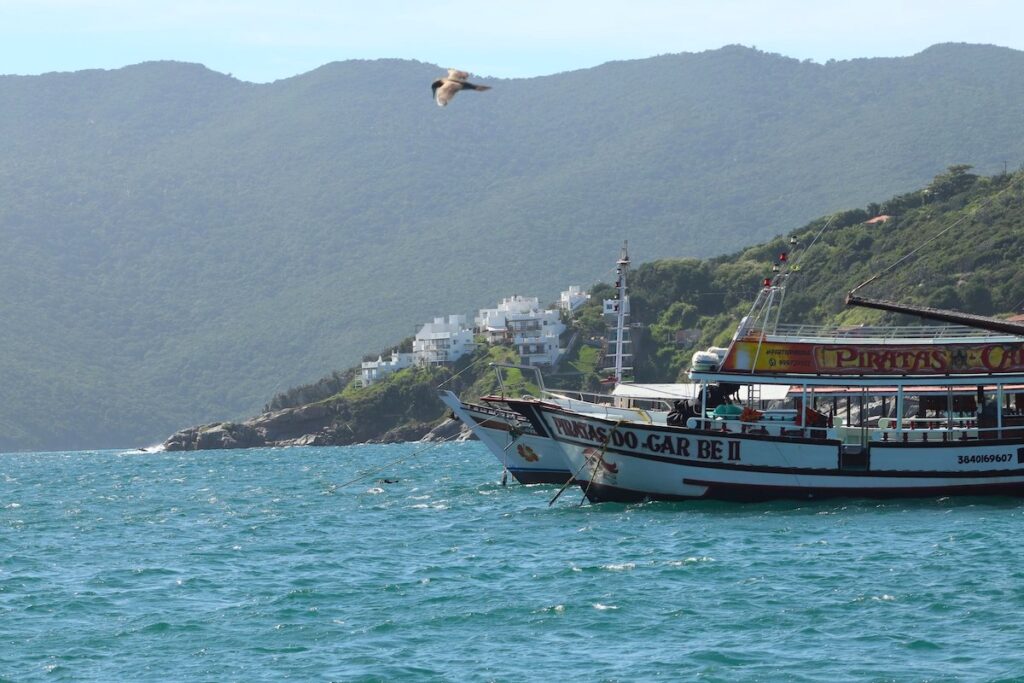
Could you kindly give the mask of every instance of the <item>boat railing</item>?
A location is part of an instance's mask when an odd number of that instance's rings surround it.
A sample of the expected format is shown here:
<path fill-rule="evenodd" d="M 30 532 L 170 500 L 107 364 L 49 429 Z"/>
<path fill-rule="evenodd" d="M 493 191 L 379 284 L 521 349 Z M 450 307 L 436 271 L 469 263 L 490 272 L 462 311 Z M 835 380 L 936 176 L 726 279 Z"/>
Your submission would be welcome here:
<path fill-rule="evenodd" d="M 717 417 L 710 414 L 703 419 L 692 417 L 687 420 L 687 427 L 717 434 L 745 434 L 778 437 L 794 437 L 808 439 L 837 440 L 844 444 L 868 445 L 872 443 L 954 443 L 1024 438 L 1024 418 L 1011 411 L 1004 414 L 1002 425 L 994 425 L 974 414 L 968 414 L 951 417 L 909 417 L 899 420 L 889 417 L 876 418 L 864 425 L 844 425 L 841 417 L 836 416 L 834 426 L 801 425 L 786 416 L 778 416 L 770 420 L 745 421 L 736 417 Z"/>
<path fill-rule="evenodd" d="M 927 326 L 923 325 L 901 326 L 824 326 L 804 324 L 777 324 L 771 336 L 798 337 L 834 340 L 897 339 L 947 339 L 969 338 L 973 339 L 1006 337 L 1010 335 L 962 325 Z M 756 332 L 750 332 L 747 337 L 756 335 Z"/>
<path fill-rule="evenodd" d="M 543 392 L 543 396 L 554 398 L 567 398 L 576 400 L 583 402 L 597 404 L 612 404 L 614 397 L 610 394 L 589 392 L 578 390 L 572 390 L 549 388 Z"/>

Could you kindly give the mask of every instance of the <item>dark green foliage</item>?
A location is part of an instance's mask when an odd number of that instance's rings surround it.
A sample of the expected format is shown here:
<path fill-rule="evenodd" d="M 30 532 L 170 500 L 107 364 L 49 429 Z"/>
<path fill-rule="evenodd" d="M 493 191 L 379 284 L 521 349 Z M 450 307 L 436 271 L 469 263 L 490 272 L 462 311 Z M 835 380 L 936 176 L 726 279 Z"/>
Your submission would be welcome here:
<path fill-rule="evenodd" d="M 938 176 L 925 190 L 929 200 L 936 200 L 940 201 L 948 199 L 967 190 L 979 177 L 968 172 L 973 166 L 965 164 L 958 164 L 949 167 L 946 173 Z"/>
<path fill-rule="evenodd" d="M 471 311 L 516 291 L 552 299 L 562 287 L 601 277 L 625 237 L 637 261 L 729 253 L 819 215 L 924 185 L 938 170 L 963 161 L 988 174 L 1024 157 L 1024 53 L 994 47 L 942 44 L 909 58 L 812 64 L 735 46 L 699 54 L 669 55 L 533 79 L 482 79 L 495 89 L 439 110 L 427 95 L 437 66 L 397 60 L 343 62 L 264 86 L 244 83 L 195 65 L 168 62 L 36 77 L 0 77 L 0 382 L 0 450 L 135 445 L 158 440 L 181 425 L 249 416 L 279 391 L 356 362 L 361 354 L 401 339 L 434 315 Z M 679 289 L 721 335 L 766 267 L 762 253 L 738 265 L 713 260 L 701 289 Z M 938 184 L 927 205 L 944 211 L 971 174 L 965 170 Z M 675 298 L 638 289 L 637 311 L 652 325 Z M 925 201 L 918 191 L 879 207 L 901 219 Z M 873 244 L 857 265 L 869 273 L 892 245 L 872 231 Z M 1010 275 L 991 294 L 997 311 L 1014 290 L 1024 299 L 1020 280 Z M 675 352 L 651 365 L 651 374 L 674 371 Z M 827 315 L 836 302 L 812 294 L 814 314 Z M 609 83 L 630 83 L 629 97 L 610 96 Z M 997 212 L 985 219 L 1005 238 Z M 387 88 L 351 87 L 377 81 Z"/>
<path fill-rule="evenodd" d="M 292 388 L 276 396 L 264 408 L 264 413 L 285 408 L 290 408 L 317 402 L 342 392 L 359 372 L 355 367 L 343 372 L 336 371 L 314 383 Z"/>
<path fill-rule="evenodd" d="M 845 211 L 833 217 L 816 220 L 795 233 L 800 245 L 789 256 L 800 267 L 789 279 L 781 320 L 786 322 L 851 324 L 888 321 L 897 324 L 915 324 L 917 320 L 844 306 L 845 293 L 875 274 L 884 273 L 860 293 L 864 295 L 985 315 L 1021 312 L 1024 299 L 1024 173 L 965 178 L 966 167 L 958 166 L 939 176 L 927 187 L 943 201 L 915 202 L 911 198 L 926 191 L 899 196 L 880 206 L 902 206 L 901 218 L 871 225 L 854 222 L 852 216 L 866 218 L 875 211 Z M 648 326 L 638 353 L 637 372 L 639 381 L 669 381 L 679 376 L 694 349 L 726 342 L 748 307 L 777 254 L 790 248 L 781 236 L 772 242 L 708 261 L 678 260 L 643 264 L 634 275 L 635 296 L 646 304 L 635 308 L 636 320 Z M 672 340 L 671 331 L 694 325 L 703 331 L 700 342 L 682 348 Z M 724 305 L 704 306 L 707 290 L 724 292 L 714 299 Z M 739 294 L 729 294 L 728 285 L 742 283 Z M 948 193 L 954 184 L 960 191 Z"/>

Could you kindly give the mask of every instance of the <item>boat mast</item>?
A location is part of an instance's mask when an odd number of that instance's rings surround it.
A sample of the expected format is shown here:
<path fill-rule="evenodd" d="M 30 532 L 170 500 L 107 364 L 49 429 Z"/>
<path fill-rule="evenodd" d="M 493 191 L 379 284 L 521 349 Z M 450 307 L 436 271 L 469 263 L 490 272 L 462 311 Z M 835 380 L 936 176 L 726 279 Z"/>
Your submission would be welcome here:
<path fill-rule="evenodd" d="M 616 284 L 617 294 L 614 363 L 614 379 L 617 384 L 623 382 L 623 378 L 627 373 L 631 375 L 633 367 L 625 364 L 629 358 L 631 363 L 632 354 L 626 352 L 625 346 L 632 343 L 628 337 L 629 301 L 627 290 L 627 277 L 629 272 L 630 260 L 628 253 L 628 241 L 624 241 L 616 269 Z"/>
<path fill-rule="evenodd" d="M 743 318 L 734 338 L 745 336 L 751 331 L 756 331 L 763 341 L 765 335 L 775 333 L 781 314 L 781 308 L 785 292 L 786 281 L 793 271 L 790 267 L 788 252 L 782 252 L 772 267 L 772 273 L 770 277 L 764 278 L 762 287 L 755 298 L 748 315 Z M 795 237 L 790 244 L 796 244 Z"/>

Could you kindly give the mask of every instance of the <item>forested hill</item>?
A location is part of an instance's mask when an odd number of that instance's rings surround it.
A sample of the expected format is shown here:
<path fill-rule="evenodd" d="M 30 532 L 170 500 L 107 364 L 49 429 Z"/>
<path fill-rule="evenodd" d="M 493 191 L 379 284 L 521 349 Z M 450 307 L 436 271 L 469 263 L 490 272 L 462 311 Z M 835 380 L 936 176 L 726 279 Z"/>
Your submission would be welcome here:
<path fill-rule="evenodd" d="M 0 78 L 0 346 L 0 450 L 135 445 L 156 441 L 180 425 L 252 414 L 276 391 L 354 363 L 362 353 L 408 335 L 418 320 L 478 308 L 514 291 L 553 298 L 560 287 L 599 278 L 625 236 L 638 260 L 669 256 L 709 256 L 759 241 L 820 214 L 919 187 L 948 164 L 966 162 L 987 173 L 1019 165 L 1024 155 L 1024 53 L 990 46 L 940 45 L 909 58 L 807 63 L 736 46 L 698 54 L 669 55 L 533 79 L 478 79 L 495 87 L 487 93 L 463 93 L 443 111 L 432 103 L 428 84 L 441 71 L 434 65 L 395 60 L 336 62 L 294 78 L 257 86 L 186 63 L 150 63 L 115 70 Z"/>

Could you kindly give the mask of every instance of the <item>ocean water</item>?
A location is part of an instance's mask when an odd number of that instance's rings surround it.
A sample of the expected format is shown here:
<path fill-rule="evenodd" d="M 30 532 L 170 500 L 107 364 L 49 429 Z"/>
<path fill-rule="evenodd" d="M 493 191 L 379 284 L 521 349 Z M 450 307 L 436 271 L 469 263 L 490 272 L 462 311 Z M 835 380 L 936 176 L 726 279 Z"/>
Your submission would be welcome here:
<path fill-rule="evenodd" d="M 278 681 L 285 680 L 620 681 L 653 680 L 753 681 L 1024 680 L 1024 549 L 1024 502 L 1007 498 L 740 504 L 705 503 L 580 506 L 580 489 L 570 489 L 550 508 L 554 487 L 501 486 L 497 462 L 479 443 L 427 447 L 421 444 L 173 453 L 74 452 L 0 455 L 0 680 L 104 681 Z"/>

